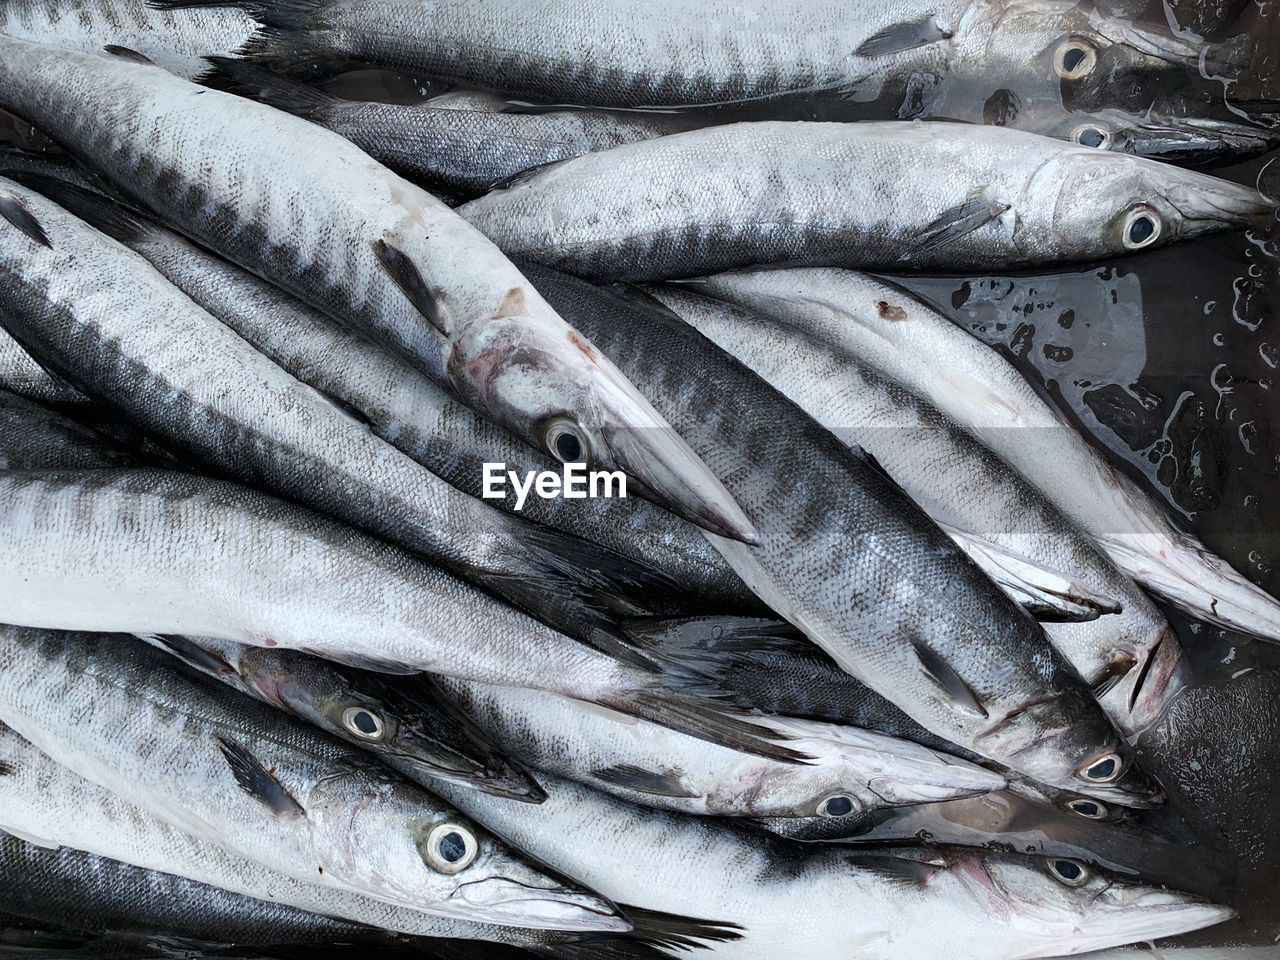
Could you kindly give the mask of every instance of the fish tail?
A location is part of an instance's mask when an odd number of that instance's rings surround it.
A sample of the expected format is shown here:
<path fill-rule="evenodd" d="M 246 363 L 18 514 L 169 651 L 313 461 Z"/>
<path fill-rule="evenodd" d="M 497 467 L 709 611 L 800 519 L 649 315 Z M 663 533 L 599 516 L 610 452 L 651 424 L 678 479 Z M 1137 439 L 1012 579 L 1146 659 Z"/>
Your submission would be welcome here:
<path fill-rule="evenodd" d="M 566 960 L 658 960 L 672 956 L 668 951 L 690 952 L 743 938 L 742 927 L 732 923 L 712 921 L 655 911 L 619 904 L 620 911 L 633 925 L 633 931 L 624 935 L 602 934 L 587 934 L 566 942 L 531 947 L 534 954 Z"/>
<path fill-rule="evenodd" d="M 316 87 L 249 61 L 222 57 L 207 57 L 207 61 L 214 67 L 214 73 L 203 78 L 206 83 L 215 83 L 219 88 L 247 96 L 288 113 L 315 122 L 322 122 L 342 103 L 342 99 Z"/>
<path fill-rule="evenodd" d="M 787 763 L 802 763 L 814 759 L 782 744 L 786 736 L 750 721 L 733 706 L 664 685 L 661 680 L 655 680 L 646 686 L 632 688 L 608 694 L 595 699 L 599 704 L 622 713 L 652 722 L 684 734 L 741 752 Z"/>

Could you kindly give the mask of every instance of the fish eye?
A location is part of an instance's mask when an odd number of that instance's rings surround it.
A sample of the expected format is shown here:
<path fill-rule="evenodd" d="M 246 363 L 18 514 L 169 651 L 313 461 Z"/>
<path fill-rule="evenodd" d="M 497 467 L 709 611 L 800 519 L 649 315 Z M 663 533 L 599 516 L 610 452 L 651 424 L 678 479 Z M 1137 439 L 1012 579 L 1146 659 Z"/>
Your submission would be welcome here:
<path fill-rule="evenodd" d="M 342 715 L 342 724 L 350 733 L 362 739 L 372 741 L 378 741 L 382 739 L 385 733 L 385 724 L 381 717 L 372 711 L 364 707 L 353 706 L 346 709 Z"/>
<path fill-rule="evenodd" d="M 1097 51 L 1092 43 L 1077 37 L 1072 37 L 1061 42 L 1056 49 L 1054 55 L 1054 70 L 1058 77 L 1064 80 L 1078 80 L 1087 76 L 1097 64 Z"/>
<path fill-rule="evenodd" d="M 1077 888 L 1086 885 L 1092 877 L 1090 869 L 1082 862 L 1070 859 L 1060 858 L 1049 860 L 1048 865 L 1049 871 L 1054 878 L 1067 886 Z"/>
<path fill-rule="evenodd" d="M 1091 783 L 1110 783 L 1120 778 L 1124 771 L 1124 762 L 1116 753 L 1109 753 L 1089 761 L 1076 772 L 1079 777 Z"/>
<path fill-rule="evenodd" d="M 1087 819 L 1098 820 L 1106 819 L 1109 815 L 1109 810 L 1104 804 L 1091 798 L 1078 797 L 1070 800 L 1064 804 L 1067 810 Z"/>
<path fill-rule="evenodd" d="M 573 421 L 561 418 L 554 421 L 548 426 L 545 435 L 545 441 L 550 453 L 563 463 L 590 463 L 590 442 L 585 432 Z"/>
<path fill-rule="evenodd" d="M 836 818 L 848 816 L 861 810 L 861 804 L 857 799 L 846 794 L 834 794 L 823 799 L 817 806 L 817 812 L 819 816 L 827 818 Z"/>
<path fill-rule="evenodd" d="M 1070 139 L 1078 144 L 1099 149 L 1106 149 L 1110 146 L 1112 138 L 1110 132 L 1098 124 L 1080 124 L 1071 131 Z"/>
<path fill-rule="evenodd" d="M 428 866 L 443 874 L 457 874 L 475 862 L 479 852 L 479 845 L 475 834 L 467 827 L 459 823 L 446 821 L 435 825 L 429 833 L 422 849 L 423 857 Z"/>
<path fill-rule="evenodd" d="M 1159 238 L 1162 230 L 1162 223 L 1158 214 L 1148 206 L 1139 204 L 1128 211 L 1123 222 L 1121 239 L 1125 248 L 1129 250 L 1139 250 L 1151 245 Z"/>

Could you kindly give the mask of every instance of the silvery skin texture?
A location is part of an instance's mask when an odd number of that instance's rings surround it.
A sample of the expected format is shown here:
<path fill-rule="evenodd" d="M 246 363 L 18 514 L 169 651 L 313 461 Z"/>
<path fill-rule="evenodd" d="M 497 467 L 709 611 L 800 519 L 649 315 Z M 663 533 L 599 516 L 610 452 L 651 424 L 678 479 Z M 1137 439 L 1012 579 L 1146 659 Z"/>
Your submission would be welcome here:
<path fill-rule="evenodd" d="M 1271 208 L 1256 190 L 1187 170 L 999 127 L 933 122 L 806 123 L 754 122 L 708 128 L 623 146 L 564 162 L 461 206 L 458 211 L 510 254 L 586 277 L 637 281 L 682 278 L 747 266 L 777 264 L 895 269 L 1000 270 L 1035 264 L 1096 260 L 1246 223 Z M 1152 232 L 1131 235 L 1132 219 L 1146 216 Z"/>
<path fill-rule="evenodd" d="M 1201 619 L 1266 639 L 1280 640 L 1280 604 L 1189 534 L 1174 527 L 1163 509 L 1149 495 L 1108 464 L 1059 412 L 1046 403 L 1008 360 L 899 288 L 855 271 L 804 269 L 719 275 L 701 282 L 698 289 L 775 321 L 797 325 L 869 363 L 951 417 L 1022 474 L 1063 513 L 1097 541 L 1117 567 L 1140 584 Z"/>
<path fill-rule="evenodd" d="M 948 955 L 959 960 L 1024 960 L 1129 943 L 1196 929 L 1230 918 L 1234 912 L 1184 894 L 1138 885 L 1085 871 L 1086 883 L 1072 889 L 1055 878 L 1042 858 L 961 850 L 887 851 L 884 857 L 817 845 L 799 848 L 772 843 L 758 834 L 741 832 L 716 821 L 641 808 L 568 781 L 546 776 L 549 799 L 537 808 L 472 793 L 454 801 L 544 861 L 594 884 L 607 895 L 653 909 L 678 910 L 741 925 L 743 938 L 715 946 L 713 955 L 728 960 L 776 960 L 780 943 L 795 960 L 935 960 L 943 930 Z"/>
<path fill-rule="evenodd" d="M 569 421 L 599 466 L 628 471 L 649 496 L 717 532 L 750 541 L 751 531 L 721 485 L 611 362 L 553 312 L 495 246 L 438 200 L 379 164 L 347 140 L 314 124 L 253 101 L 192 84 L 154 66 L 56 49 L 0 36 L 0 105 L 32 123 L 82 160 L 117 190 L 212 249 L 405 354 L 427 373 L 494 420 L 537 446 L 546 446 L 556 422 Z"/>
<path fill-rule="evenodd" d="M 0 719 L 58 762 L 180 828 L 296 879 L 368 896 L 394 905 L 458 918 L 555 929 L 616 931 L 630 929 L 603 900 L 546 876 L 458 815 L 436 796 L 365 759 L 361 753 L 299 721 L 217 684 L 184 675 L 165 655 L 132 638 L 8 627 L 0 631 L 0 660 L 6 680 L 0 687 Z M 430 832 L 440 824 L 452 824 L 474 844 L 475 858 L 452 871 L 428 854 Z"/>

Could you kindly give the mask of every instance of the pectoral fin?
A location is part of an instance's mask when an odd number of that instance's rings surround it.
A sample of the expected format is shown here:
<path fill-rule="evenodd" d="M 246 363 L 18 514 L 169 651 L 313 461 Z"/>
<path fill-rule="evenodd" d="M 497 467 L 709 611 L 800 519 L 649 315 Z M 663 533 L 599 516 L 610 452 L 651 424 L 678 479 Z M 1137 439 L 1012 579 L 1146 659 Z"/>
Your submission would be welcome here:
<path fill-rule="evenodd" d="M 380 239 L 373 242 L 375 254 L 385 270 L 418 311 L 438 330 L 446 335 L 450 332 L 442 314 L 442 305 L 438 296 L 432 290 L 415 265 L 407 255 L 384 240 Z"/>
<path fill-rule="evenodd" d="M 306 818 L 306 812 L 289 793 L 285 787 L 244 747 L 224 737 L 218 737 L 219 746 L 239 786 L 248 794 L 263 804 L 279 819 Z"/>
<path fill-rule="evenodd" d="M 0 194 L 0 216 L 34 242 L 51 249 L 52 245 L 47 235 L 37 219 L 16 197 Z"/>
<path fill-rule="evenodd" d="M 951 38 L 953 33 L 940 25 L 932 15 L 917 20 L 895 23 L 881 30 L 867 39 L 854 50 L 856 55 L 866 57 L 886 56 L 903 52 L 943 40 Z"/>
<path fill-rule="evenodd" d="M 945 659 L 921 640 L 913 639 L 912 644 L 923 671 L 951 701 L 955 709 L 973 716 L 985 719 L 989 717 L 988 711 L 984 708 L 976 694 Z"/>
<path fill-rule="evenodd" d="M 692 798 L 699 795 L 685 788 L 675 772 L 650 771 L 633 765 L 616 765 L 611 767 L 593 770 L 591 775 L 599 781 L 652 795 L 679 798 Z"/>
<path fill-rule="evenodd" d="M 944 211 L 920 233 L 920 252 L 936 248 L 973 232 L 996 219 L 1009 209 L 1010 205 L 991 196 L 984 190 L 970 195 L 965 201 Z"/>

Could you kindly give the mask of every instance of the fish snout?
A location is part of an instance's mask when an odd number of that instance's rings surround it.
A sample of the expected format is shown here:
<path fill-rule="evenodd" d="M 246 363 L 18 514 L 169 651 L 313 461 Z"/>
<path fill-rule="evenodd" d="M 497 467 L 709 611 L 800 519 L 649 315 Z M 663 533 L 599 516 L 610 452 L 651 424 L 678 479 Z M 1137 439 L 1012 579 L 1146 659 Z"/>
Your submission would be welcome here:
<path fill-rule="evenodd" d="M 462 916 L 474 915 L 495 924 L 541 929 L 609 933 L 626 933 L 633 929 L 632 924 L 623 917 L 611 902 L 597 895 L 559 885 L 537 886 L 501 877 L 493 877 L 460 885 L 449 899 Z"/>

